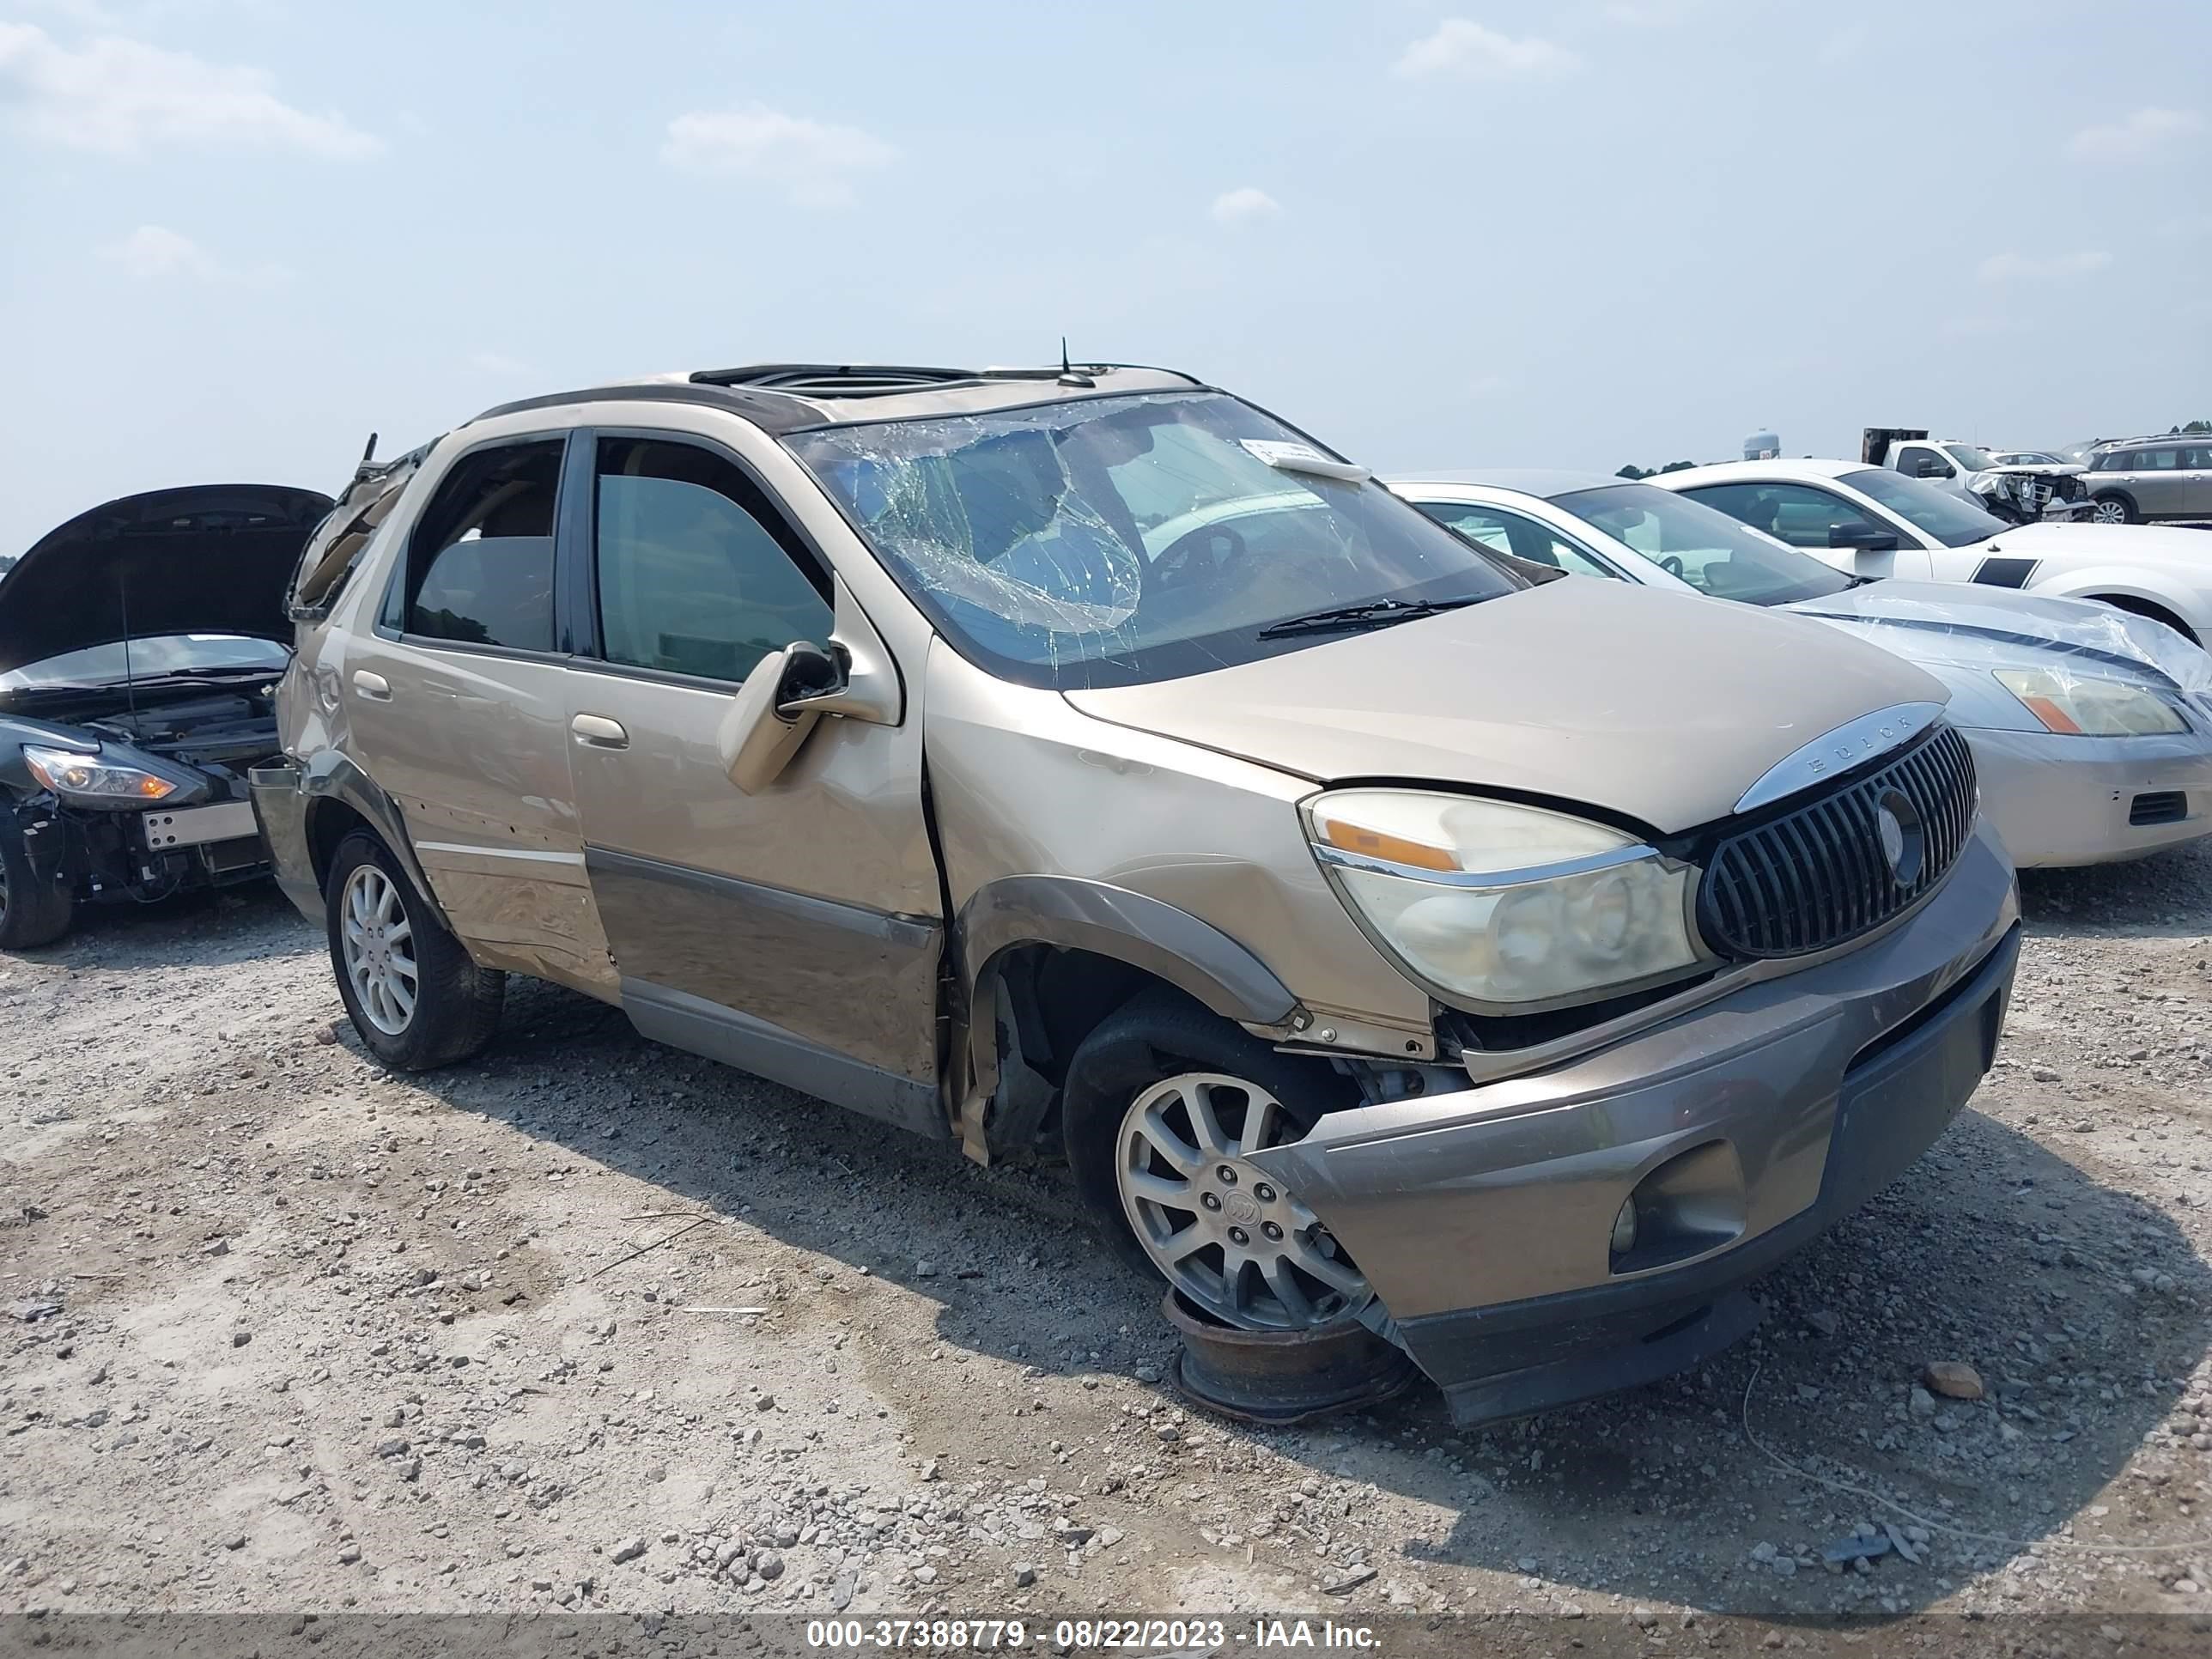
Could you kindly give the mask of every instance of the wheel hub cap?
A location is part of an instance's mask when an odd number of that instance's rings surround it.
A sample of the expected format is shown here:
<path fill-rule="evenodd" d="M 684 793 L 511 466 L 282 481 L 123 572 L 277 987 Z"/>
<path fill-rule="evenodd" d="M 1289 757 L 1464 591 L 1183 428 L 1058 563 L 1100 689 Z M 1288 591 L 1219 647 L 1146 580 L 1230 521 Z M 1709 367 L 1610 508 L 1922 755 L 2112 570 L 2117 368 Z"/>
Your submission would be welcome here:
<path fill-rule="evenodd" d="M 376 1030 L 392 1036 L 404 1033 L 410 1022 L 419 988 L 419 969 L 411 950 L 411 922 L 396 884 L 375 866 L 362 866 L 350 874 L 341 901 L 341 953 L 348 980 L 361 1012 Z"/>
<path fill-rule="evenodd" d="M 1192 1073 L 1165 1079 L 1139 1094 L 1126 1113 L 1119 1136 L 1116 1176 L 1126 1213 L 1142 1247 L 1171 1285 L 1204 1311 L 1231 1325 L 1248 1329 L 1304 1329 L 1355 1312 L 1372 1299 L 1371 1289 L 1310 1210 L 1249 1156 L 1297 1139 L 1303 1131 L 1272 1093 L 1226 1074 Z"/>

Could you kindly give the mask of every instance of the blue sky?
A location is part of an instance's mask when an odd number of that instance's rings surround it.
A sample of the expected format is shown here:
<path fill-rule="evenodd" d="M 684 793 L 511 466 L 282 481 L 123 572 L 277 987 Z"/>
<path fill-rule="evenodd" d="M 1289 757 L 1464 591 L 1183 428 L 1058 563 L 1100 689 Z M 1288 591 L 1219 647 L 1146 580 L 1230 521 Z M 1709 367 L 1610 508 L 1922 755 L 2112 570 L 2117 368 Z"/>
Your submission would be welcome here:
<path fill-rule="evenodd" d="M 171 483 L 245 478 L 337 487 L 372 428 L 404 447 L 501 400 L 634 372 L 765 360 L 1044 361 L 1066 333 L 1076 356 L 1184 366 L 1267 405 L 1379 468 L 1646 464 L 1733 456 L 1745 433 L 1771 423 L 1790 453 L 1843 453 L 1865 423 L 1919 424 L 2005 445 L 2048 444 L 2212 415 L 2212 4 L 1763 4 L 1747 0 L 1556 0 L 1556 3 L 286 3 L 284 0 L 0 0 L 0 550 L 109 495 Z"/>

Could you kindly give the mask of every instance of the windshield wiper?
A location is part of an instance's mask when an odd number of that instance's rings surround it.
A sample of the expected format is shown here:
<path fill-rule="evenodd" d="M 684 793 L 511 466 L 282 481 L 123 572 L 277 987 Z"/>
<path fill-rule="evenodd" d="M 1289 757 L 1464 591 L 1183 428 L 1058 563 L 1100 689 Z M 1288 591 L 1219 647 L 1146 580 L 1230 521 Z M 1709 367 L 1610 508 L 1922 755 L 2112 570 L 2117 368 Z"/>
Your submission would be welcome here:
<path fill-rule="evenodd" d="M 1352 605 L 1321 610 L 1285 619 L 1259 629 L 1257 638 L 1267 639 L 1305 633 L 1348 630 L 1390 624 L 1468 606 L 1481 601 L 1476 596 L 1447 599 L 1412 601 L 1398 599 L 1382 599 Z"/>

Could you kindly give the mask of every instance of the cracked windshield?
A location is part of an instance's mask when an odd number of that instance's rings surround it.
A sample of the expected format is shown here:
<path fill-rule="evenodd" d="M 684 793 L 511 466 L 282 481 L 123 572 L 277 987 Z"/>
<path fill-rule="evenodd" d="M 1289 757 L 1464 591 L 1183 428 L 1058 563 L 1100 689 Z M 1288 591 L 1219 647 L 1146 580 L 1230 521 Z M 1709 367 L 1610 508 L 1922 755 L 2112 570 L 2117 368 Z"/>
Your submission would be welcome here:
<path fill-rule="evenodd" d="M 1509 592 L 1522 585 L 1467 544 L 1258 410 L 1226 396 L 1201 394 L 1093 398 L 969 416 L 851 427 L 794 435 L 787 441 L 933 618 L 968 653 L 1010 678 L 1068 689 L 1164 678 L 1206 671 Z"/>

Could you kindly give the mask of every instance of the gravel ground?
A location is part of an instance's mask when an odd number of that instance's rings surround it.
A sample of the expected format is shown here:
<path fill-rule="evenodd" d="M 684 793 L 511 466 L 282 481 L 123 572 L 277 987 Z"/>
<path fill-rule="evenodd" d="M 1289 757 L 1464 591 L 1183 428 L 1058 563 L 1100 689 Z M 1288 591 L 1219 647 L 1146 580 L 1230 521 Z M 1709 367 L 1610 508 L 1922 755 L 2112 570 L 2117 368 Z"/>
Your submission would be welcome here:
<path fill-rule="evenodd" d="M 1772 1316 L 1756 1338 L 1685 1378 L 1482 1433 L 1455 1434 L 1432 1392 L 1319 1430 L 1255 1431 L 1187 1413 L 1159 1376 L 1171 1352 L 1149 1289 L 1090 1249 L 1053 1171 L 982 1170 L 758 1080 L 641 1042 L 613 1012 L 553 988 L 516 982 L 499 1042 L 482 1061 L 419 1079 L 384 1075 L 344 1027 L 319 937 L 271 892 L 97 916 L 55 951 L 0 962 L 0 1610 L 939 1612 L 994 1617 L 1178 1612 L 1561 1613 L 1660 1636 L 1734 1614 L 1784 1620 L 1928 1611 L 2212 1614 L 2212 851 L 2027 882 L 2030 932 L 2008 1040 L 1972 1111 L 1904 1182 L 1760 1287 Z M 1973 1367 L 1983 1397 L 1954 1400 L 1922 1386 L 1941 1364 Z M 1829 1567 L 1823 1552 L 1856 1534 L 1870 1558 Z"/>

